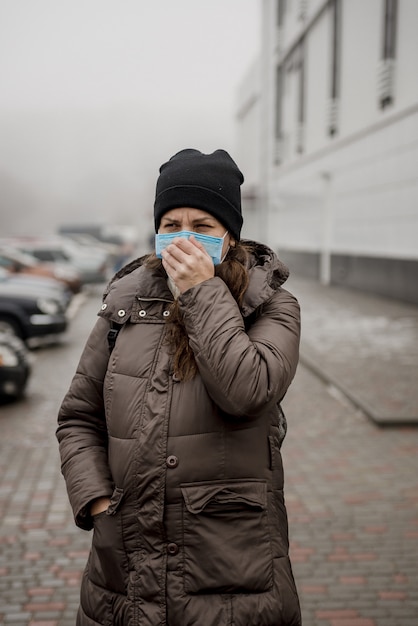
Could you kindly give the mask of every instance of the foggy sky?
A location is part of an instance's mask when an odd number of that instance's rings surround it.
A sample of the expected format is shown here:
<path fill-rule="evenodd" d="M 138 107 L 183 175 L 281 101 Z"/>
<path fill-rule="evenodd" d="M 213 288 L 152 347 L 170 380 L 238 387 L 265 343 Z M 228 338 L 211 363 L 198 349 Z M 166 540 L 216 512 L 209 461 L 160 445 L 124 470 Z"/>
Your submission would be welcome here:
<path fill-rule="evenodd" d="M 223 146 L 233 154 L 235 141 L 236 88 L 259 51 L 260 0 L 0 0 L 0 226 L 2 235 L 52 232 L 58 223 L 78 220 L 144 224 L 143 229 L 151 227 L 153 192 L 159 165 L 176 151 L 185 147 L 195 147 L 207 152 Z"/>

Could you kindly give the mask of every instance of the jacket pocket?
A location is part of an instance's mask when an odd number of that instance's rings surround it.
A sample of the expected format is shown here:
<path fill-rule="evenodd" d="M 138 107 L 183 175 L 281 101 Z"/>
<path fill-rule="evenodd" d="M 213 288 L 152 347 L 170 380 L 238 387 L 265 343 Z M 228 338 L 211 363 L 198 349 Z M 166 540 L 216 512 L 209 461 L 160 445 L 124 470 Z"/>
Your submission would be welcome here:
<path fill-rule="evenodd" d="M 88 576 L 93 583 L 110 590 L 120 593 L 124 593 L 126 589 L 126 580 L 128 568 L 128 563 L 123 541 L 123 532 L 121 516 L 118 511 L 124 492 L 116 487 L 107 510 L 93 517 L 94 526 L 91 552 L 88 570 Z"/>
<path fill-rule="evenodd" d="M 187 484 L 181 486 L 183 501 L 184 586 L 187 593 L 215 592 L 230 593 L 249 593 L 262 592 L 272 587 L 273 581 L 273 563 L 269 537 L 267 515 L 267 490 L 265 481 L 234 480 Z"/>

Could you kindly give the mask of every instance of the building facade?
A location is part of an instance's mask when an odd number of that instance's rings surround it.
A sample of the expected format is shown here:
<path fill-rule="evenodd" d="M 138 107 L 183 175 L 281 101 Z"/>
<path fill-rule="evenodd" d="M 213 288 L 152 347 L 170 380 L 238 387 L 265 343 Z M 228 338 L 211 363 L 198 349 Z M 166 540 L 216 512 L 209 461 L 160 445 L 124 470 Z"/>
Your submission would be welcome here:
<path fill-rule="evenodd" d="M 248 232 L 272 245 L 295 272 L 332 284 L 340 284 L 418 303 L 418 80 L 415 67 L 418 63 L 418 0 L 262 0 L 262 47 L 259 59 L 244 78 L 238 96 L 238 158 L 248 176 L 244 188 L 244 208 Z"/>

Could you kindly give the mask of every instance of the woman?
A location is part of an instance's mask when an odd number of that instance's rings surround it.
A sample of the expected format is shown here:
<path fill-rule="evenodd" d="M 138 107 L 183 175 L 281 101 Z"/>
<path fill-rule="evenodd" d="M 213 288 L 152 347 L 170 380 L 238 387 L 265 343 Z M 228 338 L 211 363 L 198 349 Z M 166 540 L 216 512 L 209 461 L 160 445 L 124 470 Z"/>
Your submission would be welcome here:
<path fill-rule="evenodd" d="M 154 208 L 157 254 L 148 255 L 121 269 L 105 292 L 98 320 L 88 340 L 75 375 L 60 410 L 58 431 L 63 471 L 77 526 L 94 530 L 92 546 L 82 584 L 77 625 L 166 626 L 295 626 L 301 624 L 299 605 L 288 556 L 287 519 L 283 496 L 283 473 L 280 450 L 286 423 L 279 404 L 294 376 L 298 358 L 299 334 L 299 308 L 295 298 L 281 287 L 289 273 L 268 247 L 239 239 L 242 223 L 240 192 L 243 176 L 235 163 L 223 149 L 208 155 L 191 149 L 179 152 L 160 168 Z"/>

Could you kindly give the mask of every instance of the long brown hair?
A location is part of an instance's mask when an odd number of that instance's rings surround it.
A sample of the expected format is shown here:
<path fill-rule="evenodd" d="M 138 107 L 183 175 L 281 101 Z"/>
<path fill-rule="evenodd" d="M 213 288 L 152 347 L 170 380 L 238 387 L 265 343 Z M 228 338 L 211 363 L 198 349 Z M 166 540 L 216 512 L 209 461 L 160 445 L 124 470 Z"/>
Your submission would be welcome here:
<path fill-rule="evenodd" d="M 174 373 L 178 379 L 184 381 L 192 379 L 197 374 L 197 367 L 193 352 L 189 345 L 189 341 L 182 318 L 182 314 L 177 300 L 174 300 L 171 310 L 171 314 L 167 320 L 166 339 L 172 350 Z M 248 267 L 250 254 L 253 247 L 248 243 L 236 242 L 236 246 L 230 249 L 224 261 L 215 267 L 215 275 L 221 278 L 227 286 L 236 302 L 240 306 L 247 288 L 249 280 L 248 275 Z M 146 263 L 149 268 L 162 268 L 161 260 L 152 253 Z"/>

